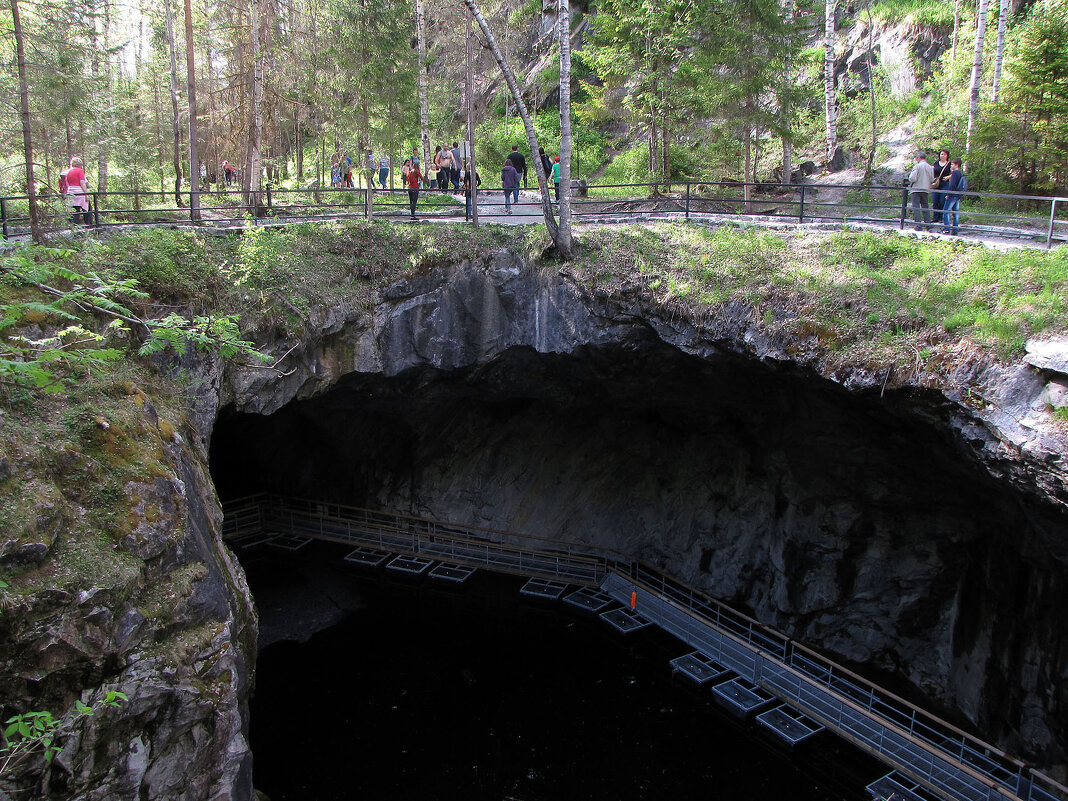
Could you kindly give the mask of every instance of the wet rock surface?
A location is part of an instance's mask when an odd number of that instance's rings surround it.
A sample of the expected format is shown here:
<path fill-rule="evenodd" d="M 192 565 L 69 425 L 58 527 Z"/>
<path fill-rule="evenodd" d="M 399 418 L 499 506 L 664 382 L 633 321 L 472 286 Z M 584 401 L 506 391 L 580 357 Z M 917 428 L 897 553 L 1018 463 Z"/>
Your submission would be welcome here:
<path fill-rule="evenodd" d="M 781 340 L 765 333 L 751 308 L 737 301 L 702 319 L 654 306 L 626 288 L 593 293 L 566 274 L 536 271 L 509 252 L 483 262 L 432 271 L 393 286 L 371 313 L 340 309 L 299 343 L 277 343 L 279 353 L 296 344 L 284 377 L 248 370 L 218 384 L 225 410 L 216 426 L 212 452 L 213 474 L 223 496 L 270 490 L 616 547 L 653 563 L 809 643 L 908 688 L 1007 747 L 1051 767 L 1064 759 L 1068 737 L 1068 643 L 1056 616 L 1068 601 L 1064 435 L 1042 403 L 1052 382 L 1029 366 L 962 360 L 939 386 L 909 384 L 865 365 L 833 365 L 814 343 Z"/>

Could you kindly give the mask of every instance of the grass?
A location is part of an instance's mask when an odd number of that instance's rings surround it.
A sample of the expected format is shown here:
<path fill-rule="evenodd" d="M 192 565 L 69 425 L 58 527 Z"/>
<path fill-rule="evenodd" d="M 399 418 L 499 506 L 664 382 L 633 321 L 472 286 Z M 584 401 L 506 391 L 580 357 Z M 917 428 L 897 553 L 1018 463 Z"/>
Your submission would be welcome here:
<path fill-rule="evenodd" d="M 579 268 L 600 286 L 637 281 L 661 303 L 683 303 L 698 313 L 736 299 L 752 304 L 765 327 L 782 329 L 796 341 L 814 337 L 842 361 L 881 362 L 900 360 L 933 362 L 964 340 L 1006 358 L 1019 354 L 1028 336 L 1068 330 L 1068 249 L 997 251 L 956 242 L 929 242 L 890 233 L 844 232 L 821 236 L 773 233 L 756 228 L 726 226 L 715 229 L 666 224 L 615 228 L 612 236 L 585 234 Z"/>
<path fill-rule="evenodd" d="M 924 0 L 878 0 L 871 7 L 872 16 L 877 20 L 890 24 L 906 24 L 929 29 L 947 29 L 952 30 L 954 22 L 954 9 L 952 4 L 942 3 L 931 3 Z M 865 20 L 866 16 L 862 15 L 858 19 Z"/>

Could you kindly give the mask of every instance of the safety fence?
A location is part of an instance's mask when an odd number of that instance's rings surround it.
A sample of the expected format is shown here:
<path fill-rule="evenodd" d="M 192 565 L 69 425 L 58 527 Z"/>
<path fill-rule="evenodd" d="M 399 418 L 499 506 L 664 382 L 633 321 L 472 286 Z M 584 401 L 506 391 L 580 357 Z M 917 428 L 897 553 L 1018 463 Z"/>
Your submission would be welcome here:
<path fill-rule="evenodd" d="M 638 591 L 638 609 L 643 616 L 742 676 L 768 690 L 947 798 L 974 801 L 1068 801 L 1068 789 L 1010 756 L 773 629 L 644 562 L 611 549 L 338 504 L 264 494 L 235 500 L 226 504 L 223 534 L 230 541 L 266 533 L 297 535 L 374 547 L 391 552 L 428 557 L 508 573 L 552 578 L 588 586 L 596 584 L 619 599 Z"/>
<path fill-rule="evenodd" d="M 617 222 L 669 219 L 751 218 L 784 223 L 855 223 L 902 229 L 909 226 L 938 233 L 948 231 L 962 235 L 1035 241 L 1048 247 L 1068 239 L 1068 198 L 1002 194 L 969 191 L 959 195 L 959 209 L 948 218 L 931 207 L 935 193 L 922 193 L 928 209 L 917 208 L 907 187 L 880 185 L 806 184 L 801 185 L 685 180 L 668 182 L 625 184 L 589 184 L 584 181 L 572 181 L 570 200 L 576 223 Z M 93 227 L 173 224 L 219 226 L 240 226 L 264 223 L 360 218 L 400 221 L 412 219 L 412 201 L 406 189 L 325 188 L 281 189 L 268 186 L 259 193 L 221 188 L 195 192 L 201 207 L 193 220 L 191 192 L 120 192 L 88 193 L 89 209 L 74 222 L 64 198 L 54 194 L 40 199 L 39 216 L 44 230 L 62 230 L 79 224 Z M 477 215 L 486 222 L 540 222 L 544 210 L 535 184 L 510 203 L 501 187 L 485 186 L 478 189 Z M 415 201 L 415 216 L 421 220 L 454 222 L 471 220 L 471 206 L 459 191 L 421 188 Z M 5 238 L 26 235 L 29 229 L 29 197 L 0 197 L 0 228 Z M 944 192 L 943 200 L 958 197 Z"/>

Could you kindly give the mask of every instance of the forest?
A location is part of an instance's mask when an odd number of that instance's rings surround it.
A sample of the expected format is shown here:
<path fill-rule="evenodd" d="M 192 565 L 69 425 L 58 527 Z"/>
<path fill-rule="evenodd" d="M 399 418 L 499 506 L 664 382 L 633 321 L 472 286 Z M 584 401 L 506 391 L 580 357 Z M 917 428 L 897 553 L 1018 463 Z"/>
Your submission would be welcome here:
<path fill-rule="evenodd" d="M 184 0 L 10 0 L 1 22 L 6 31 L 0 88 L 0 194 L 26 194 L 29 164 L 37 193 L 55 192 L 61 172 L 75 155 L 83 159 L 92 190 L 175 193 L 200 171 L 209 187 L 220 185 L 224 160 L 238 168 L 242 188 L 328 186 L 333 161 L 360 158 L 367 148 L 390 155 L 395 166 L 416 149 L 432 153 L 436 144 L 465 139 L 466 106 L 471 102 L 479 164 L 497 165 L 513 144 L 526 145 L 515 102 L 477 25 L 471 38 L 474 81 L 466 79 L 468 5 L 453 0 Z M 845 1 L 779 0 L 604 0 L 570 7 L 571 176 L 610 182 L 640 182 L 666 177 L 761 181 L 783 180 L 802 159 L 831 165 L 840 146 L 877 182 L 886 133 L 908 120 L 915 148 L 963 154 L 972 189 L 1037 194 L 1063 193 L 1068 182 L 1068 0 Z M 511 68 L 542 145 L 551 153 L 560 153 L 561 93 L 556 1 L 485 0 L 478 6 Z M 887 59 L 890 40 L 905 42 L 904 69 L 915 77 L 903 82 Z"/>

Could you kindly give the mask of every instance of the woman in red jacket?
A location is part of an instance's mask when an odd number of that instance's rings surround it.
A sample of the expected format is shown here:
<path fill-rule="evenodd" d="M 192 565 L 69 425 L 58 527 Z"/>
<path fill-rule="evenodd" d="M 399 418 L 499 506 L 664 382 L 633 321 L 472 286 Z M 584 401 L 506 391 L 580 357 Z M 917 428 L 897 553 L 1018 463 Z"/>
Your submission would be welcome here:
<path fill-rule="evenodd" d="M 410 205 L 411 219 L 416 220 L 416 215 L 415 210 L 423 177 L 418 166 L 412 166 L 405 177 L 408 188 L 408 192 Z"/>

